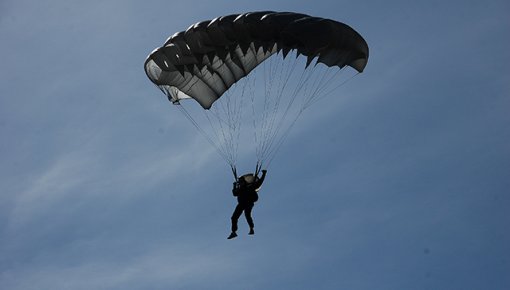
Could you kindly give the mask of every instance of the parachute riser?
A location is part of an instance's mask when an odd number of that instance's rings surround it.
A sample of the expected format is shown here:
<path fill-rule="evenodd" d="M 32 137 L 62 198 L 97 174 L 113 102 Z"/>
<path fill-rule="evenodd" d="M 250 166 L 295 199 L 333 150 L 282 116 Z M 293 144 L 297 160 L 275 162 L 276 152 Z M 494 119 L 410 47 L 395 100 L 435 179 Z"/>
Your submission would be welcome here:
<path fill-rule="evenodd" d="M 261 168 L 262 165 L 260 161 L 257 161 L 256 167 L 255 169 L 254 176 L 258 176 L 259 172 L 260 172 Z"/>
<path fill-rule="evenodd" d="M 234 176 L 234 180 L 237 181 L 238 177 L 236 168 L 235 166 L 231 166 L 231 169 Z"/>

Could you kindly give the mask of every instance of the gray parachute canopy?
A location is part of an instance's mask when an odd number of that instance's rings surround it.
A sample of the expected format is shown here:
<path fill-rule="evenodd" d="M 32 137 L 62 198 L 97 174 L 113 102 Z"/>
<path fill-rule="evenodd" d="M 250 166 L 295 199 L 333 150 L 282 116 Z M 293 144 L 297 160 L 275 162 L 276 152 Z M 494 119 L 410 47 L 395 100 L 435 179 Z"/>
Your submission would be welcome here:
<path fill-rule="evenodd" d="M 368 62 L 368 44 L 357 32 L 347 25 L 336 21 L 297 13 L 264 11 L 224 16 L 191 25 L 186 31 L 179 32 L 170 37 L 163 46 L 156 49 L 150 54 L 145 63 L 146 74 L 168 97 L 171 102 L 178 103 L 180 99 L 193 98 L 205 109 L 209 109 L 216 100 L 235 83 L 248 74 L 257 66 L 273 54 L 280 53 L 285 58 L 291 50 L 296 50 L 297 54 L 307 57 L 307 66 L 314 59 L 330 67 L 336 66 L 340 67 L 349 66 L 361 73 Z"/>

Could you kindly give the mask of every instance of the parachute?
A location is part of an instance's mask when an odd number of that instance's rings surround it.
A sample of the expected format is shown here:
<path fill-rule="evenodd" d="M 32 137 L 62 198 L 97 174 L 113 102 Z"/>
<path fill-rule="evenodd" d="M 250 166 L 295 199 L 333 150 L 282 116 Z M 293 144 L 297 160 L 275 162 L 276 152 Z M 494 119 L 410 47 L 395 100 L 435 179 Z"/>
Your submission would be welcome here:
<path fill-rule="evenodd" d="M 368 45 L 361 35 L 347 25 L 333 20 L 290 12 L 262 11 L 224 16 L 191 25 L 187 30 L 175 33 L 160 47 L 154 50 L 147 58 L 144 65 L 147 76 L 191 122 L 231 167 L 235 176 L 239 148 L 246 149 L 253 145 L 257 161 L 255 175 L 264 166 L 268 166 L 298 118 L 304 110 L 321 98 L 330 94 L 343 83 L 341 79 L 344 66 L 353 68 L 357 74 L 363 72 L 368 60 Z M 199 106 L 184 104 L 186 99 L 194 99 Z M 243 134 L 254 139 L 243 138 Z"/>

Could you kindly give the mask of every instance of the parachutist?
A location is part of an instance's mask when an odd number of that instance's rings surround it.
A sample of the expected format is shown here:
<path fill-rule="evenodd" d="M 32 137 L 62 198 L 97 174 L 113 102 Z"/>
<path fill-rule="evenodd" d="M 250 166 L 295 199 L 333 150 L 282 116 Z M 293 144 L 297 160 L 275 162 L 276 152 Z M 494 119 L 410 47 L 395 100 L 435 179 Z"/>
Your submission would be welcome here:
<path fill-rule="evenodd" d="M 231 228 L 231 233 L 228 238 L 229 239 L 237 237 L 236 232 L 238 228 L 237 224 L 239 218 L 243 212 L 246 218 L 247 222 L 250 227 L 249 235 L 254 235 L 254 224 L 253 220 L 251 216 L 251 212 L 253 208 L 255 203 L 258 199 L 258 192 L 266 176 L 267 170 L 262 170 L 262 176 L 259 178 L 257 175 L 249 173 L 239 177 L 237 181 L 233 183 L 233 191 L 232 189 L 233 196 L 237 196 L 238 203 L 232 215 L 231 220 L 232 223 Z"/>

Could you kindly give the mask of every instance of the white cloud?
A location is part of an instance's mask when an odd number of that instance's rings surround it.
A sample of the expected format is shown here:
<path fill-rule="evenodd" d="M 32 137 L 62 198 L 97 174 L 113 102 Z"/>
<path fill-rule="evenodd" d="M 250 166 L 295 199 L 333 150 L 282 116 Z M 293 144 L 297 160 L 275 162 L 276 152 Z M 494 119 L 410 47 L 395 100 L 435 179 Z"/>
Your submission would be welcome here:
<path fill-rule="evenodd" d="M 168 246 L 160 245 L 159 249 L 151 251 L 139 256 L 130 257 L 120 260 L 106 260 L 99 257 L 91 262 L 68 264 L 55 264 L 50 261 L 45 265 L 33 268 L 29 266 L 21 271 L 22 275 L 13 275 L 8 271 L 1 274 L 3 284 L 13 290 L 20 289 L 124 289 L 132 288 L 141 289 L 167 287 L 180 287 L 213 278 L 217 279 L 228 274 L 233 269 L 232 260 L 225 259 L 221 253 L 210 253 L 206 255 L 202 253 L 191 253 L 186 245 L 180 246 Z"/>
<path fill-rule="evenodd" d="M 155 150 L 148 147 L 139 148 L 126 146 L 122 148 L 125 159 L 113 159 L 109 154 L 119 145 L 111 143 L 112 138 L 99 137 L 82 147 L 77 148 L 70 152 L 57 155 L 52 163 L 38 176 L 33 178 L 22 192 L 13 193 L 13 205 L 9 217 L 9 228 L 13 231 L 29 222 L 35 221 L 42 215 L 54 212 L 55 207 L 59 206 L 67 201 L 73 203 L 94 194 L 99 199 L 106 194 L 111 198 L 123 200 L 142 194 L 161 182 L 172 180 L 178 181 L 181 176 L 197 171 L 216 157 L 214 149 L 207 147 L 203 149 L 203 144 L 199 138 L 195 138 L 194 142 L 184 147 L 173 148 L 169 146 Z M 111 189 L 105 194 L 105 189 Z"/>

